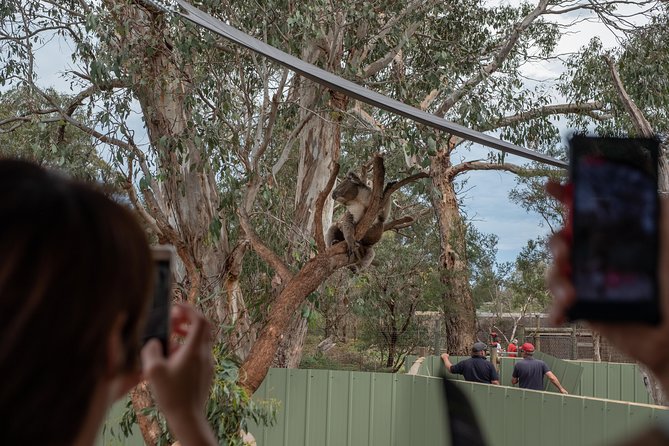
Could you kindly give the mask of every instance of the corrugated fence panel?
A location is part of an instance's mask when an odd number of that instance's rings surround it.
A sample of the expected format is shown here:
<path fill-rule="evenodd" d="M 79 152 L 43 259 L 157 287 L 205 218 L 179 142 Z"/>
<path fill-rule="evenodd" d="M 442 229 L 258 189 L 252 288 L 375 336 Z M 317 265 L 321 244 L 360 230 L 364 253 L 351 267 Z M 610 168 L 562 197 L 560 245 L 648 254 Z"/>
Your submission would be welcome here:
<path fill-rule="evenodd" d="M 391 374 L 372 374 L 372 387 L 369 392 L 373 395 L 370 409 L 372 412 L 370 416 L 371 421 L 370 434 L 368 442 L 363 444 L 373 445 L 376 444 L 381 445 L 386 444 L 391 446 L 393 439 L 393 435 L 392 430 L 395 401 L 395 375 Z"/>
<path fill-rule="evenodd" d="M 558 378 L 563 386 L 571 393 L 577 393 L 582 371 L 580 365 L 572 362 L 568 362 L 540 352 L 536 352 L 535 357 L 546 362 L 550 369 Z M 463 379 L 462 375 L 455 375 L 447 372 L 440 357 L 436 356 L 426 356 L 418 372 L 427 376 L 443 377 L 445 375 L 450 379 L 459 380 Z M 521 358 L 501 357 L 499 366 L 500 384 L 507 386 L 511 386 L 512 373 L 515 361 L 523 360 Z M 411 366 L 418 357 L 409 354 L 405 361 L 405 371 L 409 370 Z M 557 392 L 557 390 L 550 382 L 547 378 L 544 378 L 544 389 L 553 392 Z M 453 364 L 469 358 L 469 356 L 451 356 L 450 359 Z"/>
<path fill-rule="evenodd" d="M 316 370 L 272 369 L 256 394 L 263 399 L 275 398 L 281 401 L 276 425 L 270 428 L 249 425 L 249 430 L 255 435 L 259 446 L 307 446 L 311 445 L 336 446 L 384 446 L 416 444 L 446 444 L 448 428 L 443 393 L 443 382 L 440 378 L 374 373 Z"/>
<path fill-rule="evenodd" d="M 307 409 L 305 423 L 305 438 L 307 438 L 307 444 L 320 444 L 325 445 L 327 436 L 327 425 L 329 404 L 327 404 L 330 378 L 328 374 L 320 373 L 313 373 L 309 370 L 308 379 L 308 388 Z M 263 395 L 263 398 L 268 399 L 270 395 Z M 266 435 L 267 430 L 263 431 Z M 270 444 L 266 442 L 262 444 Z"/>
<path fill-rule="evenodd" d="M 582 367 L 583 371 L 577 391 L 579 395 L 649 404 L 651 400 L 643 381 L 643 377 L 637 364 L 582 361 L 568 361 Z"/>
<path fill-rule="evenodd" d="M 446 370 L 442 360 L 439 356 L 430 355 L 432 356 L 426 356 L 418 372 L 418 375 L 437 377 L 443 377 L 445 373 L 449 379 L 461 380 L 463 379 L 462 375 L 458 375 L 452 374 Z M 405 361 L 404 366 L 405 372 L 408 372 L 415 361 L 418 357 L 414 355 L 407 355 Z M 470 358 L 470 356 L 450 356 L 450 360 L 452 364 L 456 364 L 462 360 Z"/>
<path fill-rule="evenodd" d="M 371 446 L 448 445 L 449 433 L 442 378 L 376 373 L 317 370 L 271 369 L 255 397 L 280 400 L 277 422 L 271 429 L 250 424 L 249 429 L 255 436 L 259 446 Z M 626 402 L 534 391 L 502 386 L 456 381 L 471 401 L 489 446 L 559 446 L 567 444 L 593 446 L 619 442 L 627 436 L 669 414 L 668 408 Z M 96 445 L 143 445 L 140 434 L 120 442 L 107 434 L 117 424 L 122 405 L 116 405 L 108 417 L 106 433 L 98 438 Z M 607 376 L 626 376 L 625 367 L 608 367 Z"/>
<path fill-rule="evenodd" d="M 564 396 L 560 394 L 527 390 L 459 381 L 455 383 L 469 395 L 490 446 L 519 446 L 524 445 L 561 446 L 567 444 L 590 446 L 604 445 L 619 442 L 631 434 L 667 415 L 667 409 L 662 407 L 576 396 Z"/>

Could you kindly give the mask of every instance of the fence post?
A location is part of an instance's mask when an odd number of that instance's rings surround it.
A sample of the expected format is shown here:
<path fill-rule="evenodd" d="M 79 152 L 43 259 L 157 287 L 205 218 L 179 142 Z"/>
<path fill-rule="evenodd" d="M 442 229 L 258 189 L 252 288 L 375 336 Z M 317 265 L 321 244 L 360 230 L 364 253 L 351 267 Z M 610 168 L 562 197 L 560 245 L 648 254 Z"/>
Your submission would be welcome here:
<path fill-rule="evenodd" d="M 540 339 L 540 332 L 541 326 L 540 315 L 536 313 L 536 329 L 534 338 L 535 350 L 540 351 L 541 351 L 540 344 L 541 340 Z"/>
<path fill-rule="evenodd" d="M 575 327 L 571 327 L 571 341 L 572 345 L 571 352 L 571 358 L 572 360 L 576 360 L 578 355 L 578 344 L 576 332 L 576 328 Z"/>
<path fill-rule="evenodd" d="M 499 371 L 498 362 L 498 352 L 496 347 L 491 347 L 490 354 L 490 360 L 494 366 L 495 370 Z"/>
<path fill-rule="evenodd" d="M 434 343 L 433 345 L 434 355 L 439 356 L 440 356 L 441 352 L 441 336 L 440 329 L 441 321 L 439 317 L 437 317 L 436 319 L 435 317 L 434 332 Z"/>
<path fill-rule="evenodd" d="M 519 341 L 520 346 L 521 345 L 526 342 L 525 339 L 525 328 L 523 324 L 519 324 L 517 327 L 516 337 Z"/>

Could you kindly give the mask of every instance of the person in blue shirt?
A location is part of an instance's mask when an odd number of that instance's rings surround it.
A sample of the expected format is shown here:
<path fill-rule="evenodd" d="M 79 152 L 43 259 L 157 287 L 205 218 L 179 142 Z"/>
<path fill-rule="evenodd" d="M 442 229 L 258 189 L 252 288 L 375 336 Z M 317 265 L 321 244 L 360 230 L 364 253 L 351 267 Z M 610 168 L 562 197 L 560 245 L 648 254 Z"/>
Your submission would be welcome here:
<path fill-rule="evenodd" d="M 562 386 L 558 379 L 550 370 L 547 364 L 543 361 L 533 357 L 534 351 L 534 345 L 528 342 L 521 345 L 521 354 L 522 360 L 515 363 L 512 375 L 512 385 L 518 384 L 520 388 L 544 391 L 543 377 L 546 376 L 558 390 L 561 394 L 568 394 L 567 390 Z"/>
<path fill-rule="evenodd" d="M 450 362 L 449 355 L 445 353 L 441 355 L 442 360 L 447 370 L 454 374 L 459 374 L 463 375 L 466 381 L 499 385 L 499 376 L 493 364 L 486 359 L 487 344 L 481 342 L 476 342 L 472 348 L 472 357 L 462 361 L 454 365 Z"/>

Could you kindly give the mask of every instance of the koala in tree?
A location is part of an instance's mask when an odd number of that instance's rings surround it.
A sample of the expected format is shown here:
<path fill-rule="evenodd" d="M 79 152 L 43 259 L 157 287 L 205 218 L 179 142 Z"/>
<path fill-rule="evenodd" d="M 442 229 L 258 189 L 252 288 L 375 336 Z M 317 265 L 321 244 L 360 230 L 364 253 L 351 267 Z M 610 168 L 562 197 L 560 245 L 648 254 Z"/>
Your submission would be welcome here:
<path fill-rule="evenodd" d="M 326 237 L 326 243 L 328 247 L 340 241 L 346 241 L 350 255 L 356 256 L 357 262 L 350 268 L 354 271 L 359 271 L 369 266 L 373 260 L 375 254 L 372 246 L 380 240 L 383 233 L 383 226 L 389 215 L 391 203 L 389 199 L 386 205 L 380 211 L 372 225 L 360 241 L 355 240 L 355 226 L 363 217 L 372 199 L 372 190 L 355 173 L 349 172 L 345 180 L 340 183 L 333 191 L 332 198 L 345 206 L 347 210 L 343 217 L 329 228 Z"/>

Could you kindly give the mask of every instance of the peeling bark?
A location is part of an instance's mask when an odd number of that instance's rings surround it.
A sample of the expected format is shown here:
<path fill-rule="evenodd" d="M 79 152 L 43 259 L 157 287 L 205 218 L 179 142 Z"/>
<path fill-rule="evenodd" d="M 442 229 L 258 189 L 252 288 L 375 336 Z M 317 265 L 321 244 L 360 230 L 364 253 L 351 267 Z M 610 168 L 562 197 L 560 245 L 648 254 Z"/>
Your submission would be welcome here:
<path fill-rule="evenodd" d="M 453 185 L 453 177 L 449 155 L 447 151 L 440 151 L 432 160 L 431 166 L 432 180 L 434 191 L 432 195 L 432 203 L 437 215 L 440 236 L 441 252 L 440 261 L 442 269 L 441 276 L 442 283 L 447 286 L 442 299 L 446 336 L 446 349 L 453 354 L 467 355 L 474 342 L 475 326 L 476 320 L 473 299 L 468 281 L 468 270 L 465 247 L 465 226 L 460 215 L 457 199 Z"/>
<path fill-rule="evenodd" d="M 142 410 L 149 408 L 156 406 L 155 405 L 148 387 L 148 383 L 145 381 L 136 386 L 130 393 L 131 400 L 133 409 L 137 417 L 138 424 L 144 440 L 147 446 L 156 446 L 162 432 L 160 425 L 155 419 L 151 419 L 147 416 L 142 415 Z"/>

